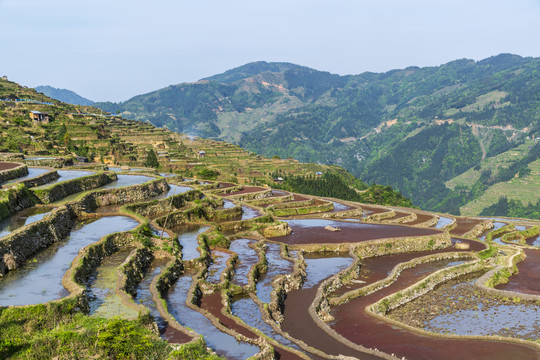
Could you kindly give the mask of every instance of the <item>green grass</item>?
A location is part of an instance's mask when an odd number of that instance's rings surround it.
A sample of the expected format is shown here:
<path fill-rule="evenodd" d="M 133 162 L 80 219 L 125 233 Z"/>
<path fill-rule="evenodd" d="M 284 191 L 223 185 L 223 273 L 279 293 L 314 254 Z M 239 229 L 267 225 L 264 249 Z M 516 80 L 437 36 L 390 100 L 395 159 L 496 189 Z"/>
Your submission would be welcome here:
<path fill-rule="evenodd" d="M 107 319 L 88 317 L 78 311 L 76 300 L 72 299 L 67 299 L 58 303 L 12 308 L 4 308 L 0 310 L 0 358 L 27 359 L 47 359 L 104 358 L 127 359 L 135 358 L 140 359 L 165 359 L 171 350 L 170 346 L 157 335 L 146 328 L 144 324 L 139 321 L 130 321 L 118 319 Z"/>
<path fill-rule="evenodd" d="M 453 189 L 457 186 L 471 187 L 475 182 L 479 180 L 482 171 L 490 169 L 494 174 L 500 167 L 505 167 L 521 159 L 527 155 L 529 147 L 535 143 L 532 141 L 526 141 L 524 144 L 493 157 L 486 158 L 482 163 L 480 170 L 469 169 L 469 170 L 447 181 L 445 184 L 448 188 Z"/>
<path fill-rule="evenodd" d="M 461 214 L 466 216 L 477 215 L 485 208 L 497 202 L 503 193 L 507 198 L 521 201 L 525 204 L 538 201 L 540 198 L 540 159 L 528 164 L 531 171 L 529 175 L 523 178 L 514 178 L 509 181 L 495 184 L 487 189 L 481 197 L 466 204 L 460 208 Z"/>

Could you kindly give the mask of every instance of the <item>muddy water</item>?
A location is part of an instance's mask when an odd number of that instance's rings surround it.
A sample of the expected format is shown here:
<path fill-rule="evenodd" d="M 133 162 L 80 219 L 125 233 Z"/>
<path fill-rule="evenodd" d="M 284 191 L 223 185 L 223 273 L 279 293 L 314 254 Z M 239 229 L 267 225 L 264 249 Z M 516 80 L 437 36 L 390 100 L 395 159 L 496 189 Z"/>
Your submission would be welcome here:
<path fill-rule="evenodd" d="M 460 335 L 487 335 L 506 336 L 536 341 L 540 336 L 540 308 L 531 303 L 527 303 L 507 301 L 503 303 L 486 301 L 486 295 L 474 293 L 473 284 L 474 280 L 464 280 L 444 289 L 436 289 L 436 295 L 446 303 L 459 303 L 457 311 L 454 311 L 454 307 L 446 306 L 443 313 L 425 322 L 425 329 L 436 332 L 443 333 L 447 332 Z"/>
<path fill-rule="evenodd" d="M 361 263 L 359 277 L 353 283 L 343 286 L 334 292 L 332 295 L 339 296 L 345 293 L 365 286 L 385 278 L 389 275 L 394 267 L 398 264 L 403 262 L 407 262 L 416 258 L 438 253 L 453 252 L 457 252 L 480 251 L 486 248 L 482 243 L 470 240 L 461 239 L 458 241 L 468 243 L 470 247 L 469 249 L 458 249 L 451 247 L 434 251 L 425 251 L 399 254 L 368 258 L 359 260 Z M 458 240 L 452 239 L 453 244 Z"/>
<path fill-rule="evenodd" d="M 518 273 L 511 276 L 508 283 L 497 286 L 497 289 L 517 292 L 527 294 L 540 295 L 540 274 L 539 270 L 540 258 L 540 250 L 536 249 L 524 249 L 527 258 L 517 264 L 518 269 Z"/>
<path fill-rule="evenodd" d="M 387 353 L 393 353 L 400 357 L 404 356 L 408 359 L 491 359 L 537 359 L 539 354 L 535 349 L 524 346 L 494 341 L 473 341 L 435 338 L 416 334 L 394 326 L 370 316 L 363 308 L 390 294 L 405 288 L 424 278 L 427 274 L 435 271 L 444 266 L 444 262 L 433 262 L 419 265 L 414 268 L 404 270 L 396 282 L 372 294 L 353 300 L 334 309 L 333 313 L 335 320 L 330 326 L 343 336 L 353 342 L 368 347 L 374 347 Z"/>
<path fill-rule="evenodd" d="M 162 199 L 167 198 L 171 196 L 178 195 L 194 189 L 192 187 L 182 186 L 171 184 L 169 184 L 170 188 L 168 191 L 154 198 L 155 199 Z"/>
<path fill-rule="evenodd" d="M 134 185 L 142 184 L 154 179 L 155 178 L 147 176 L 141 175 L 127 175 L 119 174 L 117 180 L 110 183 L 98 189 L 103 189 L 116 188 Z"/>
<path fill-rule="evenodd" d="M 230 258 L 231 254 L 222 251 L 216 250 L 212 250 L 212 264 L 208 268 L 208 273 L 207 280 L 209 283 L 216 284 L 220 283 L 220 276 L 223 271 L 227 266 L 227 260 Z"/>
<path fill-rule="evenodd" d="M 435 224 L 435 228 L 441 228 L 450 224 L 451 224 L 454 219 L 452 218 L 444 217 L 440 216 L 438 221 L 436 225 Z"/>
<path fill-rule="evenodd" d="M 439 230 L 418 228 L 396 225 L 388 225 L 357 223 L 317 219 L 304 219 L 300 220 L 285 220 L 293 230 L 292 234 L 273 238 L 272 240 L 290 244 L 327 243 L 358 242 L 383 238 L 430 235 L 439 233 Z M 340 232 L 332 232 L 324 229 L 326 226 L 330 226 L 340 228 Z"/>
<path fill-rule="evenodd" d="M 33 223 L 42 219 L 50 213 L 53 207 L 33 207 L 22 210 L 11 217 L 0 221 L 0 238 L 8 235 L 12 232 L 26 225 Z"/>
<path fill-rule="evenodd" d="M 104 259 L 96 272 L 92 275 L 87 284 L 90 312 L 89 314 L 93 316 L 109 318 L 117 316 L 122 318 L 131 319 L 138 317 L 138 312 L 122 303 L 121 298 L 115 293 L 117 277 L 117 272 L 120 266 L 130 254 L 133 248 L 124 248 Z"/>
<path fill-rule="evenodd" d="M 315 323 L 309 314 L 308 310 L 315 297 L 318 286 L 324 279 L 348 267 L 352 263 L 352 258 L 322 258 L 318 259 L 306 259 L 307 265 L 307 280 L 302 289 L 292 291 L 288 294 L 284 304 L 284 321 L 281 325 L 282 330 L 286 331 L 293 337 L 302 340 L 307 344 L 328 354 L 336 355 L 340 354 L 349 356 L 353 356 L 360 359 L 379 359 L 379 357 L 367 354 L 353 349 L 341 343 L 329 335 Z"/>
<path fill-rule="evenodd" d="M 130 230 L 137 226 L 138 222 L 128 217 L 120 216 L 113 216 L 99 219 L 92 222 L 79 225 L 72 231 L 70 236 L 67 240 L 52 245 L 28 261 L 24 267 L 7 273 L 0 281 L 0 306 L 36 304 L 55 300 L 70 294 L 62 285 L 62 278 L 80 249 L 98 241 L 102 237 L 110 233 Z"/>
<path fill-rule="evenodd" d="M 461 236 L 471 230 L 478 224 L 482 223 L 484 221 L 481 219 L 475 219 L 459 218 L 460 217 L 456 218 L 456 227 L 450 231 L 450 233 L 457 236 Z"/>
<path fill-rule="evenodd" d="M 52 170 L 43 168 L 28 167 L 28 174 L 24 176 L 14 179 L 10 180 L 1 184 L 4 185 L 4 186 L 18 182 L 36 177 L 40 175 L 48 172 Z"/>
<path fill-rule="evenodd" d="M 37 187 L 36 188 L 36 189 L 48 187 L 49 186 L 56 183 L 65 181 L 81 177 L 90 175 L 96 172 L 85 170 L 57 170 L 57 174 L 58 173 L 60 177 L 57 179 L 51 182 L 41 186 Z"/>
<path fill-rule="evenodd" d="M 246 239 L 236 239 L 230 244 L 229 250 L 238 254 L 238 260 L 235 266 L 234 275 L 232 280 L 234 284 L 241 286 L 248 285 L 248 275 L 251 268 L 254 264 L 258 263 L 259 259 L 256 251 L 249 246 L 255 244 L 257 241 Z"/>
<path fill-rule="evenodd" d="M 200 313 L 190 308 L 185 304 L 193 278 L 187 275 L 178 279 L 176 283 L 169 293 L 166 301 L 171 315 L 182 325 L 190 328 L 197 333 L 203 336 L 208 346 L 215 350 L 218 354 L 227 358 L 227 359 L 242 360 L 254 355 L 259 352 L 259 348 L 253 345 L 243 342 L 239 342 L 233 337 L 220 331 L 212 324 L 210 320 Z"/>
<path fill-rule="evenodd" d="M 231 312 L 249 326 L 257 329 L 269 337 L 284 345 L 298 350 L 304 352 L 297 345 L 274 331 L 273 328 L 262 319 L 259 307 L 251 298 L 243 298 L 233 302 L 231 306 Z"/>
<path fill-rule="evenodd" d="M 259 279 L 256 286 L 258 299 L 265 303 L 270 303 L 271 299 L 271 293 L 273 290 L 272 281 L 276 276 L 288 274 L 292 272 L 295 264 L 291 261 L 284 259 L 280 256 L 281 250 L 281 245 L 274 243 L 267 243 L 266 256 L 268 267 L 267 273 L 262 275 Z"/>
<path fill-rule="evenodd" d="M 330 201 L 333 203 L 334 207 L 335 208 L 331 211 L 333 212 L 337 212 L 350 210 L 354 209 L 354 207 L 337 202 L 333 201 Z"/>
<path fill-rule="evenodd" d="M 241 220 L 245 220 L 254 219 L 252 218 L 260 217 L 262 214 L 258 211 L 253 208 L 246 206 L 242 206 L 242 211 L 243 211 L 242 215 Z"/>
<path fill-rule="evenodd" d="M 422 214 L 417 214 L 416 213 L 417 217 L 415 220 L 408 222 L 406 222 L 406 225 L 414 225 L 421 224 L 427 221 L 432 219 L 433 217 L 432 215 Z"/>
<path fill-rule="evenodd" d="M 224 201 L 223 205 L 217 207 L 216 209 L 220 210 L 223 209 L 227 209 L 232 208 L 236 206 L 233 201 L 225 199 L 222 201 Z"/>
<path fill-rule="evenodd" d="M 117 174 L 118 180 L 112 182 L 101 187 L 92 190 L 100 190 L 107 189 L 124 187 L 128 186 L 141 184 L 149 181 L 155 178 L 141 175 L 129 175 Z M 78 198 L 82 193 L 77 193 L 68 196 L 59 200 L 59 202 L 65 202 L 74 200 Z"/>
<path fill-rule="evenodd" d="M 185 343 L 190 341 L 191 337 L 185 334 L 171 326 L 168 323 L 160 314 L 153 299 L 150 289 L 151 284 L 154 278 L 159 275 L 167 263 L 167 259 L 155 259 L 144 277 L 138 285 L 135 300 L 138 303 L 148 308 L 158 327 L 161 336 L 170 343 Z"/>
<path fill-rule="evenodd" d="M 191 224 L 185 224 L 176 227 L 172 229 L 178 236 L 178 240 L 182 246 L 183 260 L 189 260 L 197 258 L 201 256 L 197 249 L 198 245 L 197 239 L 198 235 L 206 231 L 210 227 Z"/>
<path fill-rule="evenodd" d="M 531 238 L 527 239 L 526 240 L 527 244 L 531 246 L 533 246 L 540 247 L 540 235 L 538 235 Z"/>

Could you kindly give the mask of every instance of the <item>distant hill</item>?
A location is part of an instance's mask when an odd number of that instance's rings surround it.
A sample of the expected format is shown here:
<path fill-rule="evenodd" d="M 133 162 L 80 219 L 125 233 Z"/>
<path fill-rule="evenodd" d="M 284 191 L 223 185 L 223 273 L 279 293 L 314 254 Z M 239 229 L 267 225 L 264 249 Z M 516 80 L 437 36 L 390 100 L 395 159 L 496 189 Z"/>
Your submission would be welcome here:
<path fill-rule="evenodd" d="M 49 86 L 36 86 L 35 90 L 44 94 L 49 97 L 66 103 L 75 105 L 92 106 L 94 102 L 79 95 L 72 91 L 66 89 L 62 89 L 56 88 Z"/>
<path fill-rule="evenodd" d="M 132 119 L 149 120 L 155 125 L 190 134 L 234 142 L 252 151 L 268 156 L 292 157 L 301 161 L 340 165 L 365 181 L 390 185 L 412 199 L 416 205 L 429 210 L 458 213 L 462 211 L 477 213 L 481 210 L 466 205 L 483 195 L 489 188 L 515 174 L 535 160 L 525 154 L 522 160 L 509 156 L 508 170 L 487 166 L 494 157 L 524 144 L 535 136 L 540 136 L 540 59 L 503 54 L 478 61 L 463 59 L 434 67 L 414 67 L 386 72 L 342 76 L 288 63 L 254 62 L 196 82 L 174 85 L 118 103 L 97 103 L 96 106 Z M 467 171 L 476 176 L 473 181 L 452 181 Z M 531 152 L 534 142 L 525 147 L 525 153 Z M 481 203 L 487 207 L 491 200 Z"/>

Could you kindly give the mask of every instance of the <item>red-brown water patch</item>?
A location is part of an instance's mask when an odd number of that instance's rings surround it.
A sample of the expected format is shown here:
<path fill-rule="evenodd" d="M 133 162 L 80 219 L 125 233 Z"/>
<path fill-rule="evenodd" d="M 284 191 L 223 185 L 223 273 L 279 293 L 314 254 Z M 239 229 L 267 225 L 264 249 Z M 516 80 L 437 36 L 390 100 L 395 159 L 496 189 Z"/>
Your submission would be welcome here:
<path fill-rule="evenodd" d="M 344 337 L 355 343 L 368 347 L 374 347 L 387 353 L 391 353 L 410 359 L 436 359 L 441 360 L 452 359 L 538 359 L 539 353 L 535 348 L 511 343 L 493 341 L 471 340 L 445 339 L 421 335 L 402 329 L 369 315 L 365 310 L 366 307 L 386 296 L 410 286 L 441 267 L 441 262 L 430 262 L 432 263 L 420 264 L 413 268 L 404 270 L 400 275 L 396 282 L 372 294 L 358 298 L 333 309 L 334 321 L 330 326 Z"/>
<path fill-rule="evenodd" d="M 245 187 L 243 188 L 245 189 L 234 192 L 233 192 L 226 194 L 221 195 L 224 197 L 226 197 L 236 195 L 247 194 L 264 191 L 269 189 L 258 187 Z"/>
<path fill-rule="evenodd" d="M 321 328 L 317 324 L 310 315 L 308 310 L 315 297 L 319 284 L 326 278 L 332 275 L 346 264 L 336 264 L 336 269 L 321 267 L 314 268 L 316 265 L 310 269 L 310 263 L 307 259 L 308 265 L 307 270 L 308 276 L 308 280 L 302 289 L 292 291 L 288 294 L 283 306 L 284 320 L 281 325 L 282 329 L 294 338 L 301 340 L 307 344 L 328 354 L 335 355 L 340 355 L 353 356 L 360 359 L 381 359 L 379 357 L 356 350 L 344 344 L 332 337 Z M 321 268 L 328 273 L 317 274 L 315 281 L 309 281 L 310 273 L 313 271 L 321 272 Z"/>
<path fill-rule="evenodd" d="M 497 289 L 535 295 L 540 295 L 540 274 L 539 270 L 540 260 L 540 250 L 532 249 L 524 249 L 527 258 L 517 264 L 518 272 L 510 277 L 508 283 L 497 286 Z"/>
<path fill-rule="evenodd" d="M 352 243 L 387 238 L 421 236 L 439 234 L 440 231 L 433 229 L 427 229 L 411 227 L 399 225 L 356 223 L 317 219 L 301 219 L 299 220 L 286 220 L 293 231 L 290 235 L 275 237 L 272 240 L 288 244 L 334 243 Z M 332 232 L 324 229 L 326 225 L 339 228 L 341 231 Z"/>
<path fill-rule="evenodd" d="M 483 220 L 479 219 L 462 218 L 456 217 L 456 227 L 449 232 L 453 235 L 461 236 L 473 229 L 475 226 L 483 222 Z"/>
<path fill-rule="evenodd" d="M 22 164 L 17 163 L 5 162 L 0 162 L 0 171 L 12 169 L 17 167 L 21 165 Z"/>
<path fill-rule="evenodd" d="M 453 246 L 444 249 L 428 251 L 424 251 L 405 253 L 362 259 L 360 261 L 361 263 L 359 276 L 354 283 L 345 285 L 335 291 L 331 296 L 340 296 L 350 291 L 361 288 L 365 286 L 386 278 L 390 273 L 394 267 L 400 263 L 407 262 L 417 258 L 429 255 L 451 252 L 482 251 L 485 247 L 485 245 L 479 242 L 465 239 L 460 239 L 459 241 L 469 244 L 469 249 L 457 249 Z M 456 238 L 451 240 L 455 245 Z"/>
<path fill-rule="evenodd" d="M 433 219 L 434 216 L 432 215 L 416 213 L 417 217 L 415 220 L 405 223 L 407 225 L 416 225 L 424 223 L 432 219 Z"/>

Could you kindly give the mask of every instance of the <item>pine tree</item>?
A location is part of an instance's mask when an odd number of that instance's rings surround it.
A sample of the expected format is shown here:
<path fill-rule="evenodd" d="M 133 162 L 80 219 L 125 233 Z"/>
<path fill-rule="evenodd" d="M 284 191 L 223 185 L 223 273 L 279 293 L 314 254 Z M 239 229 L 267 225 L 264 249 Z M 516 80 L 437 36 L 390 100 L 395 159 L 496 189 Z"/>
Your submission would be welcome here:
<path fill-rule="evenodd" d="M 158 168 L 160 165 L 158 161 L 157 157 L 153 149 L 149 149 L 147 153 L 147 157 L 145 162 L 145 166 L 147 167 Z"/>

